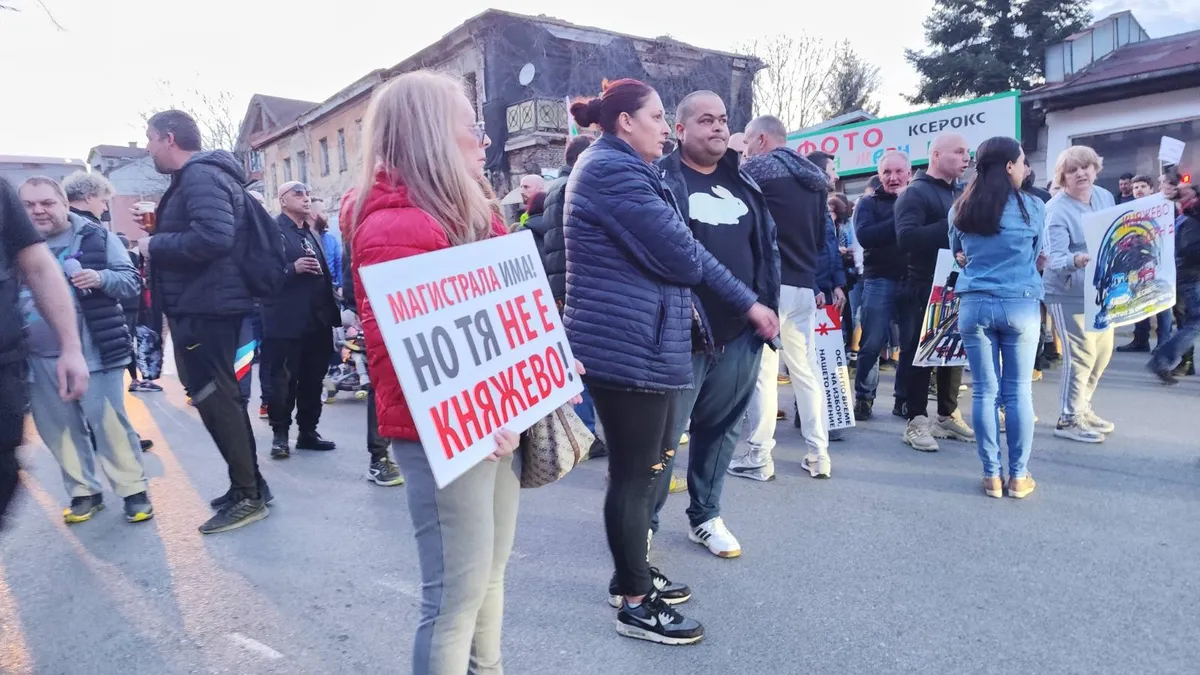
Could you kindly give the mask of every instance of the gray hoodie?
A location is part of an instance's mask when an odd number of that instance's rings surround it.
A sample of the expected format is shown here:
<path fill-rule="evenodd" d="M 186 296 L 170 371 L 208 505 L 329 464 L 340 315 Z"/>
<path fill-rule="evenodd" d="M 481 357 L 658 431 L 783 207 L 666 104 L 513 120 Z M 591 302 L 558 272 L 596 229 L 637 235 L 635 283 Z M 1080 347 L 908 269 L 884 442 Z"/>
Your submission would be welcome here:
<path fill-rule="evenodd" d="M 1113 195 L 1104 188 L 1094 186 L 1089 204 L 1085 204 L 1069 196 L 1064 189 L 1047 202 L 1043 252 L 1047 254 L 1048 260 L 1043 273 L 1043 281 L 1046 302 L 1083 306 L 1086 285 L 1084 268 L 1077 268 L 1074 263 L 1074 256 L 1079 253 L 1089 254 L 1083 228 L 1083 217 L 1088 213 L 1112 207 L 1116 204 Z"/>

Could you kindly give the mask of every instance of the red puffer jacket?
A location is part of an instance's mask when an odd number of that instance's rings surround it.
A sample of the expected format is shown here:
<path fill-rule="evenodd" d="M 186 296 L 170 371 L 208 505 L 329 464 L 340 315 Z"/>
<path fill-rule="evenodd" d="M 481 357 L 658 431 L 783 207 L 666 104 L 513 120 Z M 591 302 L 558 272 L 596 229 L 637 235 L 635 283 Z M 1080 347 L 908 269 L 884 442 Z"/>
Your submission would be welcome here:
<path fill-rule="evenodd" d="M 374 313 L 359 276 L 360 267 L 417 255 L 450 247 L 450 243 L 441 225 L 428 213 L 413 205 L 404 185 L 391 185 L 381 173 L 367 196 L 353 234 L 351 268 L 358 311 L 365 337 L 370 371 L 375 392 L 380 434 L 384 437 L 416 441 L 419 437 L 411 413 L 377 324 Z M 500 219 L 493 219 L 493 234 L 497 236 L 507 233 Z"/>

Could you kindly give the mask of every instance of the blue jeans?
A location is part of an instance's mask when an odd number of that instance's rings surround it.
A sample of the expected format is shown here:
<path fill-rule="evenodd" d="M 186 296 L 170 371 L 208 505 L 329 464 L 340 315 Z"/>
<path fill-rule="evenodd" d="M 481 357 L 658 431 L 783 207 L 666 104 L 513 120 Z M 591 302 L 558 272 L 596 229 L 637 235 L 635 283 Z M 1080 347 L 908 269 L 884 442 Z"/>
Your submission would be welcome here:
<path fill-rule="evenodd" d="M 1172 334 L 1173 313 L 1171 309 L 1161 311 L 1154 316 L 1157 332 L 1157 338 L 1156 345 L 1161 346 L 1169 340 Z M 1135 323 L 1133 342 L 1140 344 L 1149 345 L 1151 325 L 1151 319 L 1147 318 Z"/>
<path fill-rule="evenodd" d="M 998 409 L 1002 404 L 1006 411 L 1006 432 L 1009 455 L 1009 478 L 1026 476 L 1034 432 L 1034 414 L 1032 398 L 1032 376 L 1040 330 L 1040 302 L 1031 298 L 1004 299 L 981 293 L 965 293 L 960 296 L 959 326 L 973 377 L 973 417 L 977 446 L 985 477 L 1001 477 Z"/>
<path fill-rule="evenodd" d="M 690 502 L 687 512 L 691 526 L 695 527 L 720 515 L 720 500 L 725 476 L 740 436 L 744 415 L 754 391 L 758 376 L 763 343 L 753 332 L 748 330 L 711 356 L 703 353 L 693 354 L 694 389 L 680 391 L 676 400 L 675 429 L 670 437 L 677 443 L 691 420 L 688 471 L 688 487 Z M 670 477 L 676 453 L 672 453 L 668 459 L 659 488 L 651 525 L 652 530 L 658 531 L 658 516 L 669 494 Z"/>
<path fill-rule="evenodd" d="M 855 377 L 855 389 L 856 399 L 872 401 L 876 398 L 879 376 L 878 362 L 880 353 L 891 340 L 891 323 L 896 317 L 901 282 L 884 278 L 869 278 L 862 281 L 861 311 L 859 316 L 862 330 Z M 908 367 L 902 362 L 897 367 L 894 394 L 897 399 L 904 399 L 904 384 Z"/>
<path fill-rule="evenodd" d="M 1178 330 L 1165 342 L 1160 338 L 1152 360 L 1152 365 L 1158 370 L 1169 370 L 1177 366 L 1186 351 L 1192 347 L 1200 331 L 1200 280 L 1177 283 L 1178 294 L 1184 305 L 1183 316 Z"/>
<path fill-rule="evenodd" d="M 588 429 L 594 434 L 596 433 L 595 418 L 595 410 L 591 395 L 588 389 L 585 385 L 581 394 L 582 401 L 574 406 L 574 410 L 578 416 Z"/>

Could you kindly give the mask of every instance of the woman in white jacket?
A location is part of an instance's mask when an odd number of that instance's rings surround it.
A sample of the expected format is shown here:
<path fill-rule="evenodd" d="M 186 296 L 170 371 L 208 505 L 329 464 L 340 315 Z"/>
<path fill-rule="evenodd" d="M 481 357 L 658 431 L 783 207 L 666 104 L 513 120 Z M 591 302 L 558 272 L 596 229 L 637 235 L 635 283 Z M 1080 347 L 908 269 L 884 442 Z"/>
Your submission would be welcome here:
<path fill-rule="evenodd" d="M 1115 428 L 1112 423 L 1098 416 L 1091 408 L 1092 397 L 1113 353 L 1114 331 L 1111 327 L 1101 332 L 1085 331 L 1084 307 L 1086 282 L 1084 270 L 1090 259 L 1082 225 L 1085 214 L 1114 206 L 1112 193 L 1095 185 L 1096 177 L 1102 167 L 1102 160 L 1092 148 L 1084 146 L 1073 146 L 1062 152 L 1056 162 L 1055 181 L 1062 189 L 1047 203 L 1045 245 L 1048 261 L 1043 277 L 1046 303 L 1063 345 L 1063 364 L 1060 394 L 1061 412 L 1055 431 L 1056 436 L 1082 442 L 1101 443 Z"/>

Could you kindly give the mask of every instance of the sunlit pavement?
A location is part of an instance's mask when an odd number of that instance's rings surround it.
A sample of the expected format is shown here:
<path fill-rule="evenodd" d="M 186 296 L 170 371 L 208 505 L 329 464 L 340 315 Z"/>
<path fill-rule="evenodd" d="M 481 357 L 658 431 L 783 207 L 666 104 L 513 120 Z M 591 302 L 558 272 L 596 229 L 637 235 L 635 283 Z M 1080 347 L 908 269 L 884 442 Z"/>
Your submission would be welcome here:
<path fill-rule="evenodd" d="M 604 596 L 610 572 L 602 522 L 605 462 L 588 462 L 557 485 L 525 492 L 507 586 L 506 671 L 514 674 L 669 673 L 1190 673 L 1200 661 L 1200 542 L 1200 378 L 1166 389 L 1142 370 L 1143 356 L 1118 354 L 1094 405 L 1118 427 L 1104 445 L 1077 444 L 1052 437 L 1059 369 L 1033 385 L 1040 421 L 1031 468 L 1040 486 L 1025 502 L 984 498 L 974 445 L 943 441 L 939 454 L 915 453 L 901 442 L 902 421 L 891 416 L 891 377 L 882 382 L 875 418 L 833 445 L 834 478 L 814 481 L 799 466 L 804 446 L 789 420 L 778 427 L 777 481 L 765 484 L 731 478 L 726 483 L 724 518 L 743 545 L 743 557 L 719 560 L 686 539 L 685 496 L 672 496 L 652 556 L 669 575 L 693 586 L 696 598 L 683 608 L 708 627 L 699 647 L 661 647 L 617 637 Z M 270 433 L 265 421 L 254 420 L 263 469 L 276 497 L 269 519 L 235 532 L 202 538 L 195 529 L 211 512 L 206 503 L 227 487 L 224 465 L 174 377 L 167 376 L 165 393 L 128 396 L 133 424 L 157 445 L 145 458 L 157 517 L 145 524 L 126 524 L 117 497 L 106 492 L 107 509 L 86 524 L 67 527 L 59 515 L 66 502 L 56 463 L 33 435 L 23 455 L 27 486 L 0 541 L 0 674 L 9 675 L 244 673 L 406 673 L 418 603 L 418 568 L 402 487 L 382 488 L 367 482 L 363 403 L 345 399 L 326 406 L 320 430 L 340 446 L 332 453 L 297 452 L 286 462 L 268 459 Z M 969 418 L 970 391 L 959 398 Z"/>

